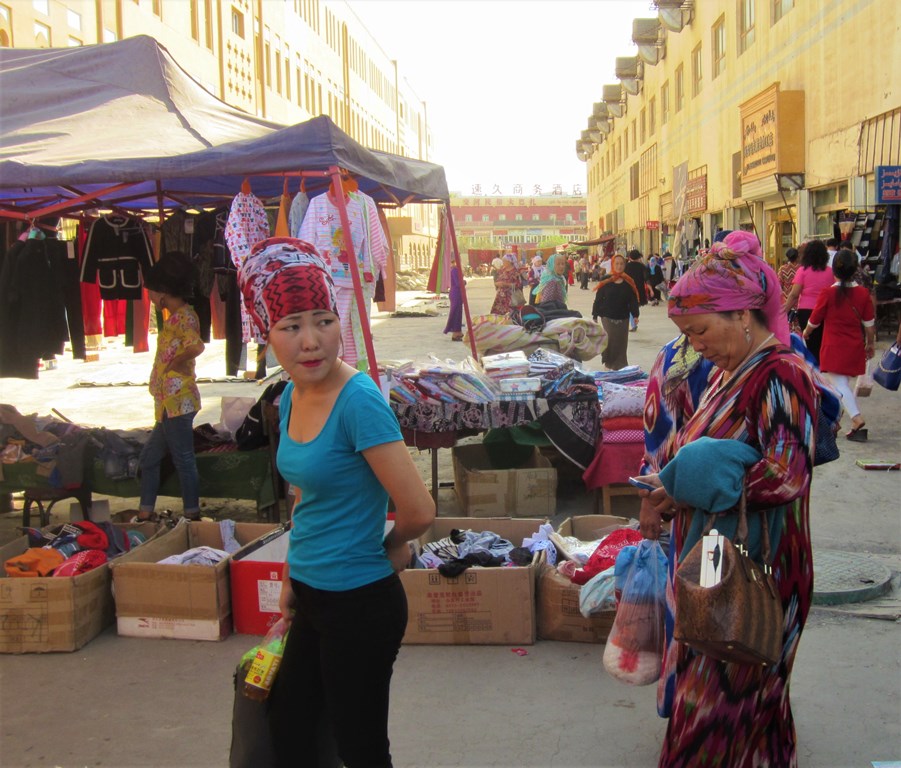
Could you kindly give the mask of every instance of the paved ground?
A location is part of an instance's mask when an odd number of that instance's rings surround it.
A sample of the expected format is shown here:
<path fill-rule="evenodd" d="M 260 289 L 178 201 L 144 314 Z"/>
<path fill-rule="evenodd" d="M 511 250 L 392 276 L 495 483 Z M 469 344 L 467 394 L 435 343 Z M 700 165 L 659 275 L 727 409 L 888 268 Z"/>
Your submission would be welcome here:
<path fill-rule="evenodd" d="M 632 688 L 617 683 L 602 671 L 600 646 L 539 641 L 520 657 L 506 647 L 403 647 L 398 663 L 392 699 L 391 735 L 396 766 L 434 768 L 441 766 L 654 766 L 666 724 L 655 715 L 654 687 Z M 232 706 L 231 673 L 241 654 L 255 642 L 253 637 L 236 635 L 218 643 L 118 638 L 113 627 L 76 653 L 0 657 L 0 763 L 4 766 L 226 766 Z M 795 664 L 792 695 L 803 767 L 869 766 L 872 761 L 901 760 L 901 658 L 898 619 L 901 613 L 896 582 L 893 594 L 860 604 L 816 607 L 810 616 Z M 869 444 L 841 443 L 842 458 L 816 470 L 811 497 L 814 549 L 853 553 L 896 574 L 901 570 L 901 473 L 870 473 L 854 466 L 855 460 L 901 458 L 901 413 L 898 396 L 878 388 L 863 404 L 871 435 Z M 58 370 L 43 373 L 39 383 L 0 379 L 0 401 L 13 403 L 23 412 L 47 413 L 54 407 L 76 422 L 124 428 L 149 424 L 153 415 L 145 387 L 70 388 L 77 378 L 112 381 L 146 376 L 152 356 L 105 351 L 99 365 L 62 361 Z M 385 359 L 429 354 L 459 359 L 466 349 L 442 334 L 445 308 L 438 317 L 374 318 L 376 354 Z M 660 345 L 676 334 L 662 308 L 648 307 L 630 341 L 630 360 L 648 369 Z M 202 384 L 204 407 L 200 421 L 218 422 L 218 398 L 223 395 L 258 395 L 256 383 Z M 590 512 L 592 504 L 571 474 L 563 478 L 557 516 Z M 212 516 L 251 519 L 254 512 L 245 504 L 208 499 L 207 510 Z M 488 310 L 492 296 L 490 280 L 476 278 L 468 284 L 474 315 Z M 221 376 L 221 349 L 214 343 L 203 359 L 201 375 Z M 460 513 L 452 489 L 441 489 L 439 512 L 447 516 Z M 593 293 L 572 290 L 569 304 L 589 315 Z M 0 514 L 0 540 L 8 540 L 19 517 Z M 439 479 L 453 479 L 448 451 L 440 451 Z M 425 479 L 429 475 L 428 453 L 415 455 Z M 133 505 L 133 500 L 112 500 L 114 505 Z M 631 513 L 630 507 L 620 505 L 613 511 Z"/>

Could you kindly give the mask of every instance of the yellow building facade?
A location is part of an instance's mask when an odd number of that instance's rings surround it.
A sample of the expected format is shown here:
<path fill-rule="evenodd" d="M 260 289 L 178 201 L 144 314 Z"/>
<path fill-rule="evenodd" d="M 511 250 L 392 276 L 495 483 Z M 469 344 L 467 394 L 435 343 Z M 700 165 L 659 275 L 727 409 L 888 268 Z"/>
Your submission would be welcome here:
<path fill-rule="evenodd" d="M 784 250 L 810 237 L 831 237 L 838 227 L 858 244 L 880 220 L 875 177 L 880 166 L 901 166 L 901 5 L 894 0 L 656 0 L 657 17 L 633 21 L 633 55 L 617 58 L 616 83 L 603 85 L 575 149 L 587 165 L 589 238 L 615 234 L 618 244 L 650 252 L 668 250 L 686 259 L 711 240 L 718 229 L 745 229 L 757 232 L 769 261 L 780 264 Z"/>
<path fill-rule="evenodd" d="M 389 56 L 345 2 L 325 0 L 0 0 L 0 46 L 22 48 L 66 47 L 110 42 L 145 33 L 162 43 L 187 72 L 220 99 L 251 114 L 284 124 L 293 124 L 324 114 L 365 147 L 428 161 L 433 155 L 426 104 L 405 78 L 398 62 Z M 434 242 L 438 224 L 435 206 L 410 205 L 403 210 L 403 222 L 388 221 L 392 229 L 403 230 L 394 237 L 401 268 L 406 253 Z"/>

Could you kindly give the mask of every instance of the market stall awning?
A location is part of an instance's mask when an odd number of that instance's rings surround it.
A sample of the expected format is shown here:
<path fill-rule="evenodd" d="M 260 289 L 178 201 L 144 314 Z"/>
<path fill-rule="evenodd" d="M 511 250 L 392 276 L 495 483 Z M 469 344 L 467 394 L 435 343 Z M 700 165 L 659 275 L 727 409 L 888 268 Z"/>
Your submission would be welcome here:
<path fill-rule="evenodd" d="M 324 116 L 288 127 L 248 115 L 214 97 L 184 71 L 163 46 L 145 35 L 115 43 L 62 49 L 0 49 L 0 212 L 39 210 L 71 200 L 73 209 L 115 205 L 128 210 L 158 207 L 161 198 L 165 206 L 214 205 L 235 195 L 245 177 L 252 177 L 253 191 L 260 198 L 277 197 L 282 191 L 284 175 L 337 166 L 355 175 L 361 190 L 385 205 L 447 200 L 449 196 L 443 168 L 435 164 L 366 149 Z M 305 183 L 309 192 L 322 192 L 330 182 L 323 172 L 322 179 L 308 178 Z"/>
<path fill-rule="evenodd" d="M 605 235 L 595 239 L 579 241 L 570 241 L 567 245 L 582 246 L 590 246 L 603 244 L 615 240 L 616 235 L 611 234 L 609 235 Z"/>

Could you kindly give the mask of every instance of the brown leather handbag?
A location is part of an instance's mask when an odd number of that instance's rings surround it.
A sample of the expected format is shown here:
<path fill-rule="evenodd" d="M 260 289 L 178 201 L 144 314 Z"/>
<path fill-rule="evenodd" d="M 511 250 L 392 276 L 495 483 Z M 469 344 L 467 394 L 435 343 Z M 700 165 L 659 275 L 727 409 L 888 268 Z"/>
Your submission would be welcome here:
<path fill-rule="evenodd" d="M 757 564 L 748 555 L 746 547 L 748 532 L 746 495 L 743 491 L 739 505 L 739 520 L 734 542 L 726 538 L 722 553 L 721 581 L 713 587 L 702 587 L 700 583 L 703 537 L 691 550 L 676 570 L 674 588 L 676 607 L 673 639 L 719 661 L 767 666 L 777 663 L 781 657 L 783 633 L 783 608 L 772 571 L 769 533 L 765 513 L 761 512 L 762 557 L 766 565 Z M 712 515 L 706 529 L 712 528 Z"/>

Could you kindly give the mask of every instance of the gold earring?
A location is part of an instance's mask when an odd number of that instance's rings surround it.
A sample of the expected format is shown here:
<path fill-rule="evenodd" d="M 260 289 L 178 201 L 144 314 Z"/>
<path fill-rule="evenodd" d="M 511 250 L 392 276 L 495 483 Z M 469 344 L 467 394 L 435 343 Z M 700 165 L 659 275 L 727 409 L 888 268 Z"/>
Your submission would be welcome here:
<path fill-rule="evenodd" d="M 745 326 L 744 331 L 746 343 L 750 344 L 751 340 L 751 333 L 749 328 Z"/>

